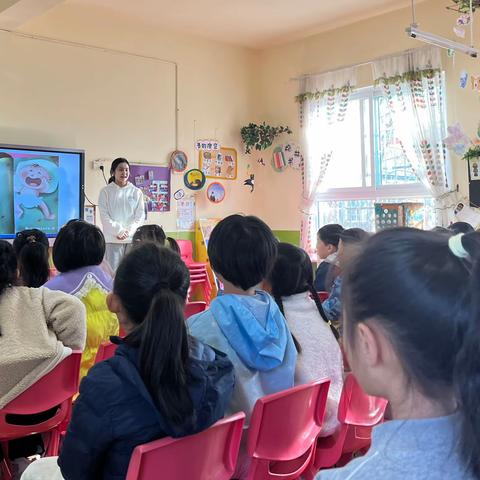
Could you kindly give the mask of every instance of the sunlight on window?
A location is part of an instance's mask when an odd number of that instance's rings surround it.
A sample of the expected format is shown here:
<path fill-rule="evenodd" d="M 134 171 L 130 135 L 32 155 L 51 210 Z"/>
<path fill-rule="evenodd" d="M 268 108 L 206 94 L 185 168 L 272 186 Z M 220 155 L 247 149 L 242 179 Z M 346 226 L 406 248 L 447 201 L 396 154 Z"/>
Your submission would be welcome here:
<path fill-rule="evenodd" d="M 338 188 L 359 187 L 363 186 L 362 155 L 361 122 L 361 115 L 360 100 L 351 100 L 348 109 L 348 114 L 344 122 L 338 124 L 332 140 L 332 147 L 334 151 L 332 158 L 328 167 L 321 187 L 322 191 L 326 191 L 327 189 Z"/>

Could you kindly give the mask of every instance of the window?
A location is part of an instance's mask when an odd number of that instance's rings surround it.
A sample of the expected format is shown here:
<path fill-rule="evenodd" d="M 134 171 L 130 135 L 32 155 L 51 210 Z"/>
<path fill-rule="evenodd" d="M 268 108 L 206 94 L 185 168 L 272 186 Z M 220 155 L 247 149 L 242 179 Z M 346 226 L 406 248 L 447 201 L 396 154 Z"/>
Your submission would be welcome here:
<path fill-rule="evenodd" d="M 387 101 L 379 90 L 372 88 L 357 90 L 352 96 L 348 108 L 348 113 L 341 127 L 337 129 L 334 154 L 325 174 L 324 179 L 317 193 L 317 227 L 330 223 L 340 223 L 346 228 L 358 227 L 370 231 L 375 231 L 374 203 L 413 202 L 423 203 L 424 228 L 433 228 L 435 219 L 433 200 L 425 187 L 420 183 L 396 138 L 395 131 L 389 115 Z"/>

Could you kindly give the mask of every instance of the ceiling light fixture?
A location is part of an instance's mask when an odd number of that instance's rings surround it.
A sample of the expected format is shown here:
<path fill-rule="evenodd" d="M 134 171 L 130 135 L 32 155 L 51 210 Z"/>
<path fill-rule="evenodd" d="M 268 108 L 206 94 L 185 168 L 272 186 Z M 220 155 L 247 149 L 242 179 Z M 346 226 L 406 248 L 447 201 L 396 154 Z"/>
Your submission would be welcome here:
<path fill-rule="evenodd" d="M 443 37 L 430 33 L 420 30 L 416 24 L 411 24 L 406 30 L 407 34 L 412 38 L 434 45 L 438 46 L 442 48 L 449 49 L 467 54 L 471 57 L 476 58 L 478 57 L 478 50 L 472 46 L 453 41 L 447 38 Z"/>

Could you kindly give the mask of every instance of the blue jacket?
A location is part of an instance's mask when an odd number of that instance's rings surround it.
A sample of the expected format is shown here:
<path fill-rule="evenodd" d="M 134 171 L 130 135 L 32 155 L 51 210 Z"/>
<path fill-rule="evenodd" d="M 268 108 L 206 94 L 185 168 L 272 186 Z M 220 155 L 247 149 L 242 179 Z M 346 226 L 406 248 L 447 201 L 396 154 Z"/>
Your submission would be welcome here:
<path fill-rule="evenodd" d="M 156 407 L 138 371 L 138 350 L 121 342 L 116 336 L 112 338 L 119 344 L 115 356 L 94 366 L 83 380 L 80 387 L 80 395 L 76 401 L 71 422 L 58 461 L 63 477 L 67 480 L 120 480 L 125 478 L 133 449 L 138 445 L 167 436 L 180 437 L 195 433 L 205 429 L 223 416 L 232 394 L 234 383 L 233 366 L 226 356 L 191 338 L 191 353 L 189 371 L 192 382 L 189 386 L 190 394 L 194 405 L 195 421 L 191 425 L 191 419 L 186 419 L 184 426 L 172 424 Z"/>
<path fill-rule="evenodd" d="M 286 389 L 293 386 L 296 361 L 296 351 L 291 335 L 284 318 L 273 299 L 266 292 L 259 291 L 253 296 L 227 294 L 216 298 L 211 304 L 210 309 L 189 318 L 187 322 L 190 333 L 202 341 L 221 351 L 225 352 L 234 365 L 236 382 L 232 400 L 228 408 L 228 414 L 244 410 L 248 422 L 256 400 L 260 397 Z"/>
<path fill-rule="evenodd" d="M 342 311 L 341 294 L 342 284 L 342 279 L 339 275 L 335 280 L 331 290 L 330 295 L 322 304 L 325 313 L 328 319 L 334 321 L 340 320 L 341 315 Z"/>

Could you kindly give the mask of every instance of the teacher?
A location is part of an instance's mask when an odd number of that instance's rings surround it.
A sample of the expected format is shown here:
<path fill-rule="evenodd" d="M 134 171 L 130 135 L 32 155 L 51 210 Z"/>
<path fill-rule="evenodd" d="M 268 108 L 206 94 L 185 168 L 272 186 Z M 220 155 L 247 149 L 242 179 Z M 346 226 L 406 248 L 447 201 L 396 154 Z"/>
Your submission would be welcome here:
<path fill-rule="evenodd" d="M 110 170 L 110 178 L 107 186 L 102 189 L 99 196 L 99 210 L 106 243 L 105 258 L 114 272 L 117 268 L 130 247 L 135 230 L 143 223 L 145 213 L 143 195 L 141 190 L 128 181 L 130 173 L 130 163 L 124 158 L 116 158 L 112 163 Z"/>

